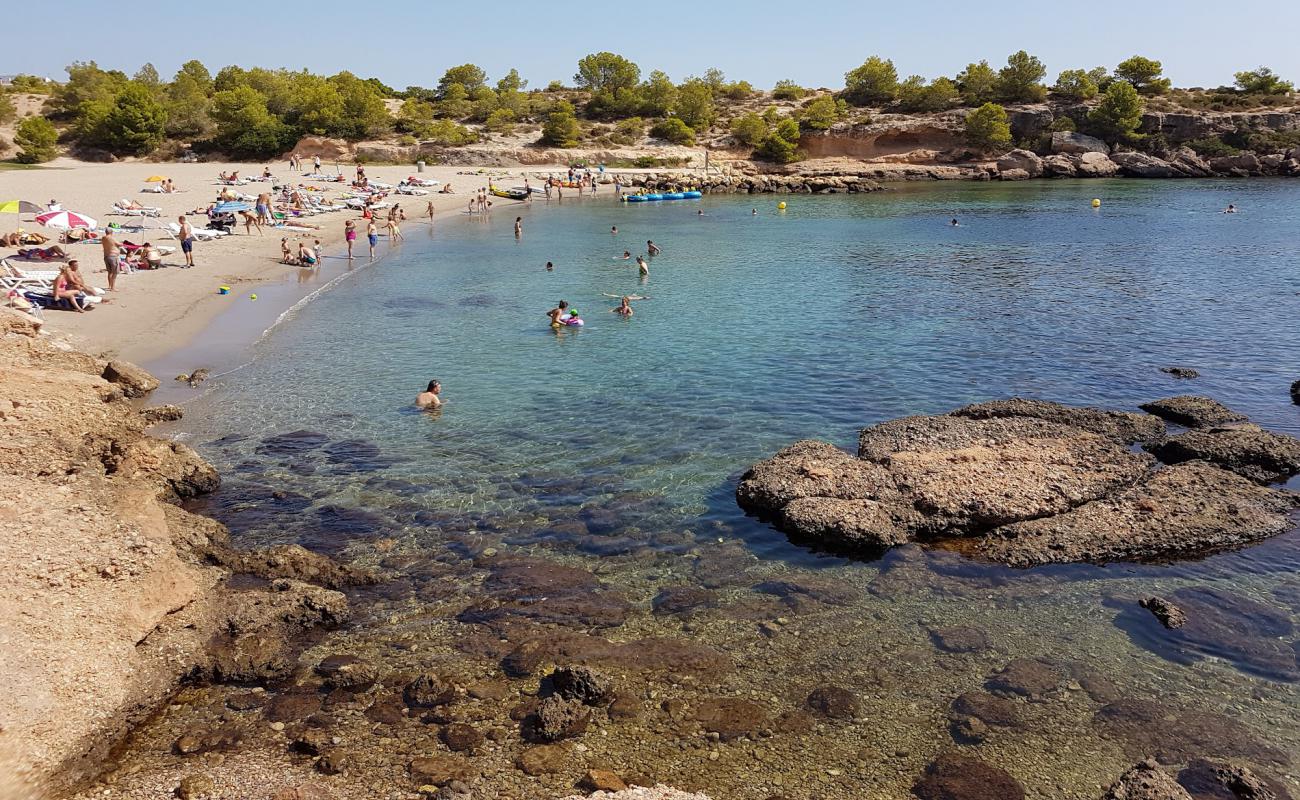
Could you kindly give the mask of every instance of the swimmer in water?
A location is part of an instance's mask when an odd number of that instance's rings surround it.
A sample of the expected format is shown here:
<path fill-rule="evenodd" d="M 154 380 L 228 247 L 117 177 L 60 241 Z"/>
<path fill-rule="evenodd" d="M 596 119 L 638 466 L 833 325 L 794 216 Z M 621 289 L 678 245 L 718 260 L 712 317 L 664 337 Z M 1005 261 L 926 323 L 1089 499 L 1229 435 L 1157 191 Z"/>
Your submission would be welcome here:
<path fill-rule="evenodd" d="M 568 304 L 566 300 L 561 300 L 556 308 L 550 310 L 547 315 L 550 319 L 550 324 L 553 329 L 559 329 L 564 323 L 559 319 L 568 312 Z"/>
<path fill-rule="evenodd" d="M 633 314 L 633 310 L 630 306 L 630 300 L 629 296 L 623 296 L 618 307 L 611 310 L 612 313 L 618 314 L 626 318 L 630 318 Z"/>
<path fill-rule="evenodd" d="M 612 226 L 611 229 L 611 234 L 617 236 L 618 232 L 617 226 Z"/>
<path fill-rule="evenodd" d="M 1222 213 L 1230 214 L 1237 213 L 1237 210 L 1233 204 L 1229 204 L 1225 210 Z"/>
<path fill-rule="evenodd" d="M 642 257 L 638 256 L 636 259 L 640 276 L 644 277 L 648 277 L 649 273 L 648 265 Z"/>
<path fill-rule="evenodd" d="M 756 208 L 752 208 L 751 211 L 751 215 L 755 217 L 758 213 Z"/>
<path fill-rule="evenodd" d="M 647 240 L 647 251 L 650 256 L 654 256 L 659 254 L 662 252 L 661 248 L 654 244 L 652 240 Z"/>
<path fill-rule="evenodd" d="M 439 396 L 441 389 L 439 381 L 435 379 L 429 382 L 425 391 L 421 393 L 417 396 L 416 403 L 417 408 L 426 409 L 436 409 L 441 407 L 442 401 Z"/>
<path fill-rule="evenodd" d="M 953 217 L 950 221 L 950 226 L 954 227 L 958 227 L 959 223 L 957 219 Z"/>
<path fill-rule="evenodd" d="M 697 211 L 697 216 L 704 216 L 704 212 L 702 209 Z"/>
<path fill-rule="evenodd" d="M 616 257 L 616 260 L 630 260 L 632 257 L 629 250 L 628 252 L 626 249 L 621 257 Z"/>
<path fill-rule="evenodd" d="M 548 261 L 545 267 L 546 271 L 554 271 L 554 266 L 552 262 Z"/>
<path fill-rule="evenodd" d="M 517 217 L 514 224 L 514 235 L 516 239 L 521 238 L 523 229 L 521 217 Z"/>

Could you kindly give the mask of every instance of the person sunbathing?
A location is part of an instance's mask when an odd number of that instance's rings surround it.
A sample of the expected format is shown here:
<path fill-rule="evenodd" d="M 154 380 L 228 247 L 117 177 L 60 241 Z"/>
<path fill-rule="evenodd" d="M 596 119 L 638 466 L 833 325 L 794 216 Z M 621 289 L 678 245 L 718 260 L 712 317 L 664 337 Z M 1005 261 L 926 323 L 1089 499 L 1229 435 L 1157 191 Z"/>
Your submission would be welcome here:
<path fill-rule="evenodd" d="M 19 249 L 17 255 L 19 258 L 35 260 L 50 260 L 56 258 L 66 258 L 68 254 L 60 245 L 53 245 L 45 248 L 27 248 Z"/>

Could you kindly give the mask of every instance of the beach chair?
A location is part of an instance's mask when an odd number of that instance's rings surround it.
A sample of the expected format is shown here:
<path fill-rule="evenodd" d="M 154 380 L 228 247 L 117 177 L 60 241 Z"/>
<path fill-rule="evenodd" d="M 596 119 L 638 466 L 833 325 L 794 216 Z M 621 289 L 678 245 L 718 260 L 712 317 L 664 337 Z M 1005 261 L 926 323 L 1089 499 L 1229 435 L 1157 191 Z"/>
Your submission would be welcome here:
<path fill-rule="evenodd" d="M 59 274 L 59 270 L 23 270 L 6 259 L 0 259 L 0 285 L 6 291 L 13 289 L 21 291 L 29 290 L 48 291 L 52 289 L 53 283 Z"/>
<path fill-rule="evenodd" d="M 115 202 L 109 215 L 115 215 L 135 217 L 159 217 L 161 214 L 161 208 L 157 207 L 146 207 L 134 208 Z"/>
<path fill-rule="evenodd" d="M 203 228 L 198 228 L 191 225 L 192 232 L 195 239 L 201 241 L 211 241 L 226 235 L 226 233 L 221 231 Z M 169 234 L 171 238 L 179 240 L 180 228 L 179 223 L 168 223 L 164 229 Z"/>

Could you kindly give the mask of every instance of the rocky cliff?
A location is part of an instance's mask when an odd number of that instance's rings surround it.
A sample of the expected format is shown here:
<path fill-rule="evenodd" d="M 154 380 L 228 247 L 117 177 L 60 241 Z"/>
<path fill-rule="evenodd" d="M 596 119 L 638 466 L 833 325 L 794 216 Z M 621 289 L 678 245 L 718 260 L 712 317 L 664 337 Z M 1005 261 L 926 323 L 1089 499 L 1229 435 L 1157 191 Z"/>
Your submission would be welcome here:
<path fill-rule="evenodd" d="M 335 585 L 366 579 L 295 547 L 269 554 L 232 551 L 223 526 L 183 511 L 172 502 L 215 488 L 219 480 L 214 470 L 186 446 L 151 437 L 144 430 L 153 416 L 129 400 L 158 385 L 150 375 L 125 363 L 108 364 L 40 338 L 27 318 L 0 308 L 0 774 L 0 798 L 32 798 L 62 792 L 96 775 L 128 730 L 159 708 L 184 680 L 236 679 L 256 683 L 285 658 L 294 633 L 308 626 L 336 624 L 348 614 L 344 595 L 298 579 L 304 577 Z M 267 578 L 241 590 L 227 581 L 233 571 L 224 564 Z"/>

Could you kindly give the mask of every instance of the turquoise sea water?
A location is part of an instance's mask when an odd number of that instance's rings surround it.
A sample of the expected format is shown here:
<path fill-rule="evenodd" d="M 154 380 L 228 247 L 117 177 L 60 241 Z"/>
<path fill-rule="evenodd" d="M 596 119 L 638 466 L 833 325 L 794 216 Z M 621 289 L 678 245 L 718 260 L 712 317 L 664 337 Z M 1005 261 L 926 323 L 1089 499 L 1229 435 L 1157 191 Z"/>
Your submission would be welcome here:
<path fill-rule="evenodd" d="M 860 427 L 898 416 L 944 411 L 969 402 L 1016 395 L 1129 409 L 1144 401 L 1179 393 L 1209 394 L 1270 428 L 1300 435 L 1300 408 L 1290 405 L 1286 387 L 1300 376 L 1300 182 L 1256 180 L 918 185 L 862 196 L 790 196 L 784 213 L 774 197 L 710 197 L 694 202 L 618 205 L 611 198 L 496 208 L 489 219 L 464 216 L 428 227 L 409 223 L 406 242 L 290 316 L 257 346 L 250 366 L 214 381 L 186 422 L 193 443 L 222 470 L 227 485 L 202 505 L 248 545 L 293 541 L 366 560 L 380 538 L 422 555 L 484 541 L 609 571 L 607 581 L 646 601 L 660 586 L 694 581 L 680 565 L 718 550 L 758 557 L 757 575 L 814 574 L 862 587 L 884 574 L 881 564 L 857 564 L 807 551 L 735 508 L 734 480 L 749 464 L 800 438 L 822 438 L 850 448 Z M 1115 610 L 1116 596 L 1209 583 L 1276 607 L 1300 560 L 1294 534 L 1251 550 L 1167 567 L 1061 568 L 1025 576 L 975 565 L 943 567 L 951 574 L 997 576 L 986 598 L 946 596 L 941 568 L 892 602 L 864 593 L 882 624 L 870 641 L 893 659 L 925 644 L 927 624 L 973 624 L 996 632 L 996 654 L 959 668 L 941 661 L 917 668 L 918 686 L 893 692 L 931 711 L 897 711 L 889 741 L 910 742 L 881 774 L 914 775 L 950 698 L 1016 654 L 1061 658 L 1102 670 L 1128 695 L 1162 691 L 1191 708 L 1215 708 L 1285 750 L 1300 744 L 1292 673 L 1225 648 L 1180 655 L 1163 650 L 1145 621 Z M 1040 782 L 1007 766 L 1037 796 L 1089 796 L 1129 755 L 1094 730 L 1038 719 L 1057 736 L 997 741 L 986 758 L 1056 764 L 1085 741 L 1095 757 Z M 823 639 L 818 669 L 834 676 L 852 639 L 841 618 L 812 614 L 803 636 Z M 555 334 L 543 315 L 562 298 L 577 308 L 587 325 Z M 434 376 L 442 381 L 446 408 L 437 415 L 412 410 L 413 397 Z M 760 681 L 808 668 L 795 649 L 762 665 Z M 649 238 L 664 248 L 644 282 L 622 252 L 642 253 Z M 624 293 L 644 294 L 631 320 L 609 313 Z M 752 646 L 720 623 L 712 643 L 725 650 Z M 1180 382 L 1157 370 L 1163 366 L 1193 366 L 1203 377 Z M 800 767 L 823 775 L 813 748 Z M 512 236 L 514 216 L 523 216 L 524 236 Z M 866 680 L 841 669 L 840 683 Z"/>

